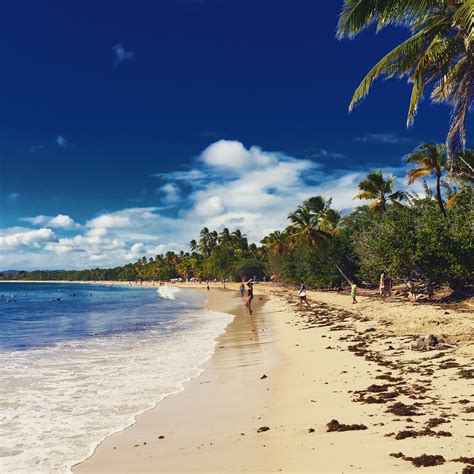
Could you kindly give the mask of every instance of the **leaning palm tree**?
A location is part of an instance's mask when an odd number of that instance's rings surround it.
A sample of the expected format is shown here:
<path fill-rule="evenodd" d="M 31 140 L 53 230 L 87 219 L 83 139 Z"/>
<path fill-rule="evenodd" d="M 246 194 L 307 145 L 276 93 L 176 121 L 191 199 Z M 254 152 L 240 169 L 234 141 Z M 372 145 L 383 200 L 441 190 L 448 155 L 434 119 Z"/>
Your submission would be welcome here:
<path fill-rule="evenodd" d="M 343 278 L 351 285 L 352 283 L 341 268 L 329 254 L 327 249 L 331 239 L 332 235 L 324 226 L 324 212 L 313 213 L 309 206 L 299 206 L 297 210 L 287 216 L 292 224 L 290 228 L 290 240 L 294 242 L 302 241 L 306 243 L 312 248 L 321 251 L 332 263 L 337 269 Z"/>
<path fill-rule="evenodd" d="M 408 113 L 407 126 L 412 125 L 420 101 L 423 97 L 427 88 L 431 86 L 431 100 L 436 103 L 447 103 L 453 106 L 449 130 L 446 141 L 448 156 L 448 166 L 452 174 L 459 174 L 466 142 L 465 124 L 467 115 L 474 102 L 474 35 L 473 31 L 474 11 L 474 2 L 470 0 L 344 0 L 339 20 L 337 34 L 339 38 L 352 38 L 374 23 L 378 31 L 388 25 L 409 27 L 411 34 L 408 39 L 397 46 L 376 64 L 368 73 L 356 90 L 349 107 L 350 110 L 368 95 L 373 81 L 378 78 L 406 77 L 413 86 Z M 469 165 L 467 172 L 474 175 L 474 169 Z"/>
<path fill-rule="evenodd" d="M 360 192 L 355 195 L 353 199 L 358 199 L 371 200 L 370 206 L 373 211 L 377 213 L 381 213 L 385 212 L 389 203 L 396 205 L 401 206 L 401 201 L 407 201 L 407 194 L 403 191 L 393 191 L 394 176 L 390 176 L 388 179 L 384 179 L 382 172 L 380 169 L 378 171 L 369 173 L 365 179 L 358 185 Z"/>
<path fill-rule="evenodd" d="M 436 198 L 441 212 L 446 218 L 447 216 L 441 192 L 441 182 L 442 172 L 446 162 L 446 149 L 444 145 L 431 143 L 421 143 L 417 149 L 406 156 L 407 163 L 413 164 L 416 166 L 407 172 L 409 186 L 416 180 L 434 174 L 436 178 Z"/>

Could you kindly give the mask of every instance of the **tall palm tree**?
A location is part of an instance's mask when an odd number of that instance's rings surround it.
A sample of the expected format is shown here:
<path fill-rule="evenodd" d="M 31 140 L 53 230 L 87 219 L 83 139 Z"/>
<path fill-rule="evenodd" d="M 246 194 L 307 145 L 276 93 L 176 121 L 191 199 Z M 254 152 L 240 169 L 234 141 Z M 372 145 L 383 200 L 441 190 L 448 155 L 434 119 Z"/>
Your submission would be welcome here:
<path fill-rule="evenodd" d="M 353 199 L 360 199 L 371 200 L 370 206 L 375 212 L 380 213 L 384 212 L 387 208 L 388 203 L 401 206 L 401 201 L 407 200 L 407 194 L 403 191 L 393 191 L 394 176 L 390 176 L 388 179 L 384 179 L 382 172 L 380 169 L 378 171 L 369 173 L 363 181 L 359 183 L 358 188 L 362 191 L 355 195 Z"/>
<path fill-rule="evenodd" d="M 202 255 L 209 256 L 210 252 L 209 245 L 209 235 L 210 233 L 208 228 L 204 227 L 200 232 L 199 240 L 198 245 L 198 250 Z"/>
<path fill-rule="evenodd" d="M 327 250 L 328 245 L 332 236 L 331 232 L 326 229 L 324 223 L 324 212 L 313 212 L 311 208 L 307 206 L 299 206 L 294 212 L 289 214 L 288 219 L 292 222 L 290 238 L 293 242 L 300 241 L 306 242 L 312 248 L 322 251 L 327 258 L 331 261 L 345 280 L 351 285 L 352 283 L 340 267 L 329 254 Z"/>
<path fill-rule="evenodd" d="M 214 251 L 218 244 L 218 235 L 217 231 L 213 231 L 209 233 L 208 240 L 209 253 L 212 253 L 213 249 Z"/>
<path fill-rule="evenodd" d="M 390 78 L 396 77 L 400 78 L 407 77 L 409 83 L 413 84 L 407 122 L 408 126 L 412 125 L 420 100 L 424 97 L 426 87 L 431 87 L 431 100 L 436 103 L 446 102 L 452 106 L 452 113 L 446 141 L 448 156 L 448 166 L 451 173 L 459 173 L 466 142 L 466 134 L 465 125 L 467 114 L 474 101 L 474 36 L 473 32 L 474 2 L 470 0 L 344 0 L 339 20 L 337 34 L 339 38 L 352 38 L 371 25 L 376 23 L 377 31 L 389 25 L 409 27 L 411 33 L 408 39 L 397 46 L 376 64 L 368 73 L 356 90 L 349 107 L 350 110 L 368 95 L 373 81 L 379 77 Z M 474 170 L 470 165 L 466 170 L 472 175 Z"/>
<path fill-rule="evenodd" d="M 446 162 L 446 149 L 444 145 L 431 143 L 422 143 L 416 150 L 408 154 L 406 158 L 407 163 L 413 164 L 416 166 L 407 172 L 409 186 L 416 180 L 434 174 L 436 178 L 436 196 L 439 208 L 444 216 L 447 217 L 447 215 L 441 193 L 441 183 L 442 171 Z"/>

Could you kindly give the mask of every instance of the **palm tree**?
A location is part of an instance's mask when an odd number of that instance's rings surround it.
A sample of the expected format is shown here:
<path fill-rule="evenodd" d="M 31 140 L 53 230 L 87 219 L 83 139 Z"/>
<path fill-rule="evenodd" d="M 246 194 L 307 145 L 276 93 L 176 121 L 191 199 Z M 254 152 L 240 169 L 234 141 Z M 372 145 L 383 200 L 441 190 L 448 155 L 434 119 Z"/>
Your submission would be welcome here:
<path fill-rule="evenodd" d="M 363 181 L 359 183 L 358 188 L 362 191 L 355 195 L 354 199 L 361 199 L 372 200 L 370 206 L 375 212 L 380 213 L 385 211 L 389 202 L 395 205 L 401 206 L 400 201 L 408 200 L 405 191 L 393 191 L 394 175 L 385 180 L 380 169 L 378 171 L 369 173 Z"/>
<path fill-rule="evenodd" d="M 447 209 L 451 207 L 458 202 L 463 195 L 470 196 L 471 199 L 474 198 L 473 186 L 474 182 L 474 177 L 467 174 L 469 173 L 461 173 L 456 180 L 458 185 L 450 185 L 444 182 L 442 184 L 446 191 L 448 201 L 444 204 Z M 464 159 L 461 165 L 462 169 L 465 163 L 474 168 L 474 150 L 470 150 L 466 149 L 464 153 Z"/>
<path fill-rule="evenodd" d="M 194 239 L 192 239 L 189 244 L 189 249 L 190 247 L 191 252 L 195 252 L 197 251 L 198 247 L 197 241 Z"/>
<path fill-rule="evenodd" d="M 233 244 L 234 245 L 244 251 L 244 252 L 248 250 L 248 241 L 246 235 L 242 233 L 240 229 L 237 229 L 231 233 L 231 237 Z"/>
<path fill-rule="evenodd" d="M 439 208 L 444 216 L 447 217 L 447 215 L 441 193 L 441 183 L 442 171 L 446 162 L 446 149 L 444 145 L 431 143 L 422 143 L 416 150 L 407 155 L 406 159 L 407 163 L 414 164 L 415 168 L 410 169 L 407 173 L 408 179 L 408 184 L 411 185 L 416 180 L 434 174 L 436 178 L 436 196 Z"/>
<path fill-rule="evenodd" d="M 328 245 L 332 236 L 331 232 L 325 228 L 324 218 L 326 211 L 315 212 L 308 206 L 298 206 L 296 211 L 288 215 L 288 219 L 291 221 L 292 225 L 290 229 L 290 240 L 294 242 L 299 241 L 305 242 L 312 248 L 322 251 L 327 258 L 331 261 L 345 280 L 351 285 L 352 283 L 340 267 L 329 254 L 327 250 Z"/>
<path fill-rule="evenodd" d="M 217 231 L 213 231 L 209 233 L 208 240 L 209 253 L 213 253 L 211 252 L 217 247 L 218 243 L 218 235 Z"/>
<path fill-rule="evenodd" d="M 230 246 L 232 242 L 232 240 L 230 232 L 228 228 L 223 228 L 223 230 L 219 233 L 218 238 L 218 240 L 219 244 L 225 247 Z"/>
<path fill-rule="evenodd" d="M 466 142 L 465 124 L 468 112 L 474 101 L 474 36 L 473 31 L 474 1 L 467 0 L 344 0 L 339 20 L 337 34 L 339 38 L 352 38 L 371 25 L 376 23 L 377 31 L 389 25 L 409 27 L 411 36 L 392 50 L 371 69 L 356 90 L 349 107 L 350 110 L 368 95 L 373 81 L 378 78 L 407 77 L 409 83 L 413 84 L 407 122 L 408 127 L 412 124 L 420 101 L 423 97 L 427 87 L 431 87 L 431 100 L 436 103 L 447 103 L 453 106 L 449 130 L 446 141 L 448 164 L 451 173 L 459 173 Z M 467 169 L 472 176 L 474 169 L 470 165 Z"/>
<path fill-rule="evenodd" d="M 326 200 L 323 196 L 319 195 L 317 196 L 313 196 L 306 200 L 303 204 L 304 207 L 308 208 L 311 212 L 316 213 L 325 212 L 330 209 L 332 202 L 332 197 Z"/>
<path fill-rule="evenodd" d="M 200 235 L 198 244 L 197 248 L 198 250 L 202 255 L 209 256 L 210 252 L 209 245 L 209 230 L 206 226 L 200 231 Z"/>
<path fill-rule="evenodd" d="M 264 237 L 264 238 L 261 242 L 263 247 L 270 253 L 274 255 L 282 256 L 284 254 L 288 253 L 288 234 L 277 230 Z"/>

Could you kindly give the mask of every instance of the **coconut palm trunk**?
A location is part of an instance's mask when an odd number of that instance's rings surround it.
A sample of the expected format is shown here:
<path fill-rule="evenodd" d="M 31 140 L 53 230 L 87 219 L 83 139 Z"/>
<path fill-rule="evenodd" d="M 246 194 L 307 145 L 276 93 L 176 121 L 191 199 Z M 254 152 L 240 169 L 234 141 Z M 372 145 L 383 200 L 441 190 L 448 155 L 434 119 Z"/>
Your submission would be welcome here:
<path fill-rule="evenodd" d="M 348 277 L 343 271 L 341 268 L 329 254 L 329 253 L 325 251 L 324 253 L 325 255 L 331 262 L 336 268 L 349 285 L 352 285 L 352 282 Z"/>
<path fill-rule="evenodd" d="M 436 176 L 436 191 L 437 201 L 440 209 L 442 213 L 446 219 L 448 217 L 446 212 L 441 193 L 441 183 L 440 185 L 441 177 L 441 173 L 437 171 Z"/>

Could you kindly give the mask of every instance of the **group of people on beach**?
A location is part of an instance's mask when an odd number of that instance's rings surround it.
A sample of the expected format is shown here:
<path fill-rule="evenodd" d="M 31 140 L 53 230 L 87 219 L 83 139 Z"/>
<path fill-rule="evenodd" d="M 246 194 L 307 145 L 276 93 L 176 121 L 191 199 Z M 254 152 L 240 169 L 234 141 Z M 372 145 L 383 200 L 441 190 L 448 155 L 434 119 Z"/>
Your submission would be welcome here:
<path fill-rule="evenodd" d="M 307 299 L 307 291 L 304 282 L 301 282 L 299 293 L 298 292 L 299 298 L 299 308 L 301 309 L 304 304 L 307 308 L 311 308 L 311 307 Z M 351 282 L 350 293 L 350 297 L 352 304 L 358 303 L 357 302 L 357 298 L 356 300 L 357 292 L 357 286 L 355 283 Z"/>

